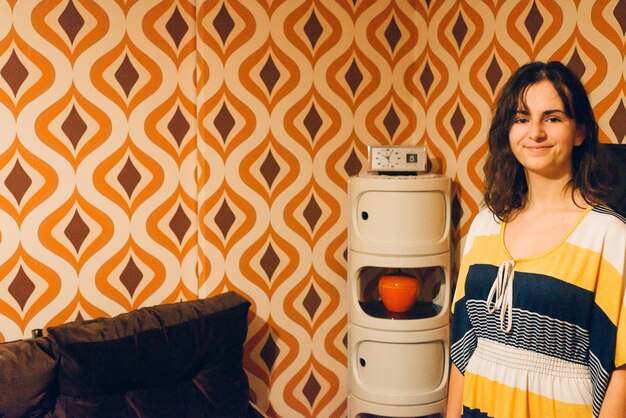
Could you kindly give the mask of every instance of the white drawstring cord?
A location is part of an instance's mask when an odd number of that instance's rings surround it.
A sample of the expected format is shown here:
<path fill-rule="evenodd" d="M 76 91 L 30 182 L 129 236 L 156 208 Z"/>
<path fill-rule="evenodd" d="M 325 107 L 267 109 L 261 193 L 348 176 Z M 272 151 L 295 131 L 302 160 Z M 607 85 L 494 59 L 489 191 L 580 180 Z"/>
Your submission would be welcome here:
<path fill-rule="evenodd" d="M 499 267 L 497 275 L 487 298 L 487 312 L 492 314 L 498 309 L 500 309 L 500 321 L 499 328 L 503 331 L 508 333 L 512 327 L 512 310 L 513 288 L 514 270 L 515 260 L 509 260 L 503 262 Z M 505 314 L 507 315 L 506 326 L 505 325 Z"/>

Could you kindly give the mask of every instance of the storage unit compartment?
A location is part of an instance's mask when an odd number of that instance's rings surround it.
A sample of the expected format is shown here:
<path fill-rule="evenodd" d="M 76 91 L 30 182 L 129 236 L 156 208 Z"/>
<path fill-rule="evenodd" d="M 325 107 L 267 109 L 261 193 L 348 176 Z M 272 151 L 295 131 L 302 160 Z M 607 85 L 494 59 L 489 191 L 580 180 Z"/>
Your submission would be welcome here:
<path fill-rule="evenodd" d="M 351 417 L 358 418 L 443 418 L 446 404 L 445 399 L 430 404 L 406 406 L 404 405 L 387 405 L 363 400 L 353 396 L 349 396 L 348 400 L 352 413 Z"/>
<path fill-rule="evenodd" d="M 450 212 L 451 201 L 450 196 L 451 185 L 449 177 L 427 175 L 406 177 L 374 176 L 359 176 L 350 179 L 349 196 L 349 245 L 352 250 L 367 253 L 402 255 L 424 255 L 441 253 L 449 250 Z"/>
<path fill-rule="evenodd" d="M 350 307 L 348 312 L 350 322 L 367 328 L 393 330 L 421 330 L 437 328 L 446 325 L 449 321 L 449 308 L 451 288 L 450 267 L 450 253 L 431 256 L 411 257 L 395 257 L 370 255 L 350 251 L 348 256 L 349 292 Z M 414 306 L 408 311 L 403 313 L 391 312 L 386 309 L 381 300 L 378 290 L 378 284 L 381 277 L 388 274 L 393 274 L 398 272 L 420 278 L 420 293 Z"/>
<path fill-rule="evenodd" d="M 361 194 L 357 204 L 357 228 L 362 238 L 373 244 L 383 243 L 404 245 L 437 243 L 445 236 L 447 229 L 447 224 L 445 215 L 446 197 L 442 191 L 410 191 L 400 192 L 378 191 L 370 191 Z M 409 212 L 412 216 L 406 216 L 405 212 Z"/>
<path fill-rule="evenodd" d="M 403 320 L 431 318 L 441 313 L 444 302 L 442 295 L 442 284 L 445 280 L 445 272 L 442 266 L 427 267 L 405 268 L 375 267 L 368 266 L 359 270 L 358 277 L 359 306 L 367 315 L 378 318 Z M 391 275 L 405 275 L 417 279 L 419 290 L 414 305 L 408 311 L 402 312 L 391 311 L 386 308 L 381 298 L 379 290 L 380 279 Z"/>
<path fill-rule="evenodd" d="M 440 385 L 443 379 L 445 351 L 443 341 L 412 343 L 396 343 L 372 341 L 363 341 L 357 348 L 358 378 L 366 389 L 373 394 L 394 394 L 408 396 L 433 391 Z"/>
<path fill-rule="evenodd" d="M 350 325 L 349 330 L 350 345 L 354 356 L 351 360 L 351 372 L 352 394 L 362 399 L 384 404 L 401 405 L 427 404 L 445 398 L 448 374 L 448 364 L 446 360 L 449 355 L 449 326 L 429 331 L 388 333 L 384 331 L 372 330 Z"/>

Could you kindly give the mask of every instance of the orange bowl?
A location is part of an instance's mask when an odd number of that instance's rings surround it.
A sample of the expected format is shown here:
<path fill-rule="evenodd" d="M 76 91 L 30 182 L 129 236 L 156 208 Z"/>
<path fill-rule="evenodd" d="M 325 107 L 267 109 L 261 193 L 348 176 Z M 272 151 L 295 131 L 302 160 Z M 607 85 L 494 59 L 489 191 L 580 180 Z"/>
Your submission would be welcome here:
<path fill-rule="evenodd" d="M 387 275 L 381 277 L 378 284 L 378 288 L 383 304 L 388 311 L 395 312 L 405 312 L 410 310 L 414 304 L 420 291 L 420 283 L 418 279 L 414 277 L 398 275 Z"/>

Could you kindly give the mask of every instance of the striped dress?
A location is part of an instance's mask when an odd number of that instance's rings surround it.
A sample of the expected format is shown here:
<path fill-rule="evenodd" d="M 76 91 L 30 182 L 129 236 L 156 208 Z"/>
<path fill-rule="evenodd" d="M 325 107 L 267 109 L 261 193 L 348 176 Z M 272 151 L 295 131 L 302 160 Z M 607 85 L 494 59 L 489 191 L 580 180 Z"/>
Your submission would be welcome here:
<path fill-rule="evenodd" d="M 601 206 L 588 208 L 559 244 L 544 254 L 522 259 L 512 259 L 503 243 L 504 226 L 486 209 L 481 211 L 473 222 L 467 237 L 452 308 L 453 315 L 451 360 L 464 375 L 463 400 L 463 417 L 527 418 L 560 418 L 597 417 L 604 397 L 612 370 L 626 364 L 626 311 L 624 298 L 626 259 L 626 220 L 611 210 Z"/>

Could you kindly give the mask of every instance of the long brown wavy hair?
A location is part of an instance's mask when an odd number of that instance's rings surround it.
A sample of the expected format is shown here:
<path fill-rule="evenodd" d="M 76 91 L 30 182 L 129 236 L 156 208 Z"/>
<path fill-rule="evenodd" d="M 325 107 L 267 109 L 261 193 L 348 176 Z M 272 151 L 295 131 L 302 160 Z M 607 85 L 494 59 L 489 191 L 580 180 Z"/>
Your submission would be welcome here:
<path fill-rule="evenodd" d="M 581 145 L 574 147 L 572 159 L 572 178 L 568 184 L 571 188 L 573 200 L 575 190 L 579 191 L 586 203 L 592 205 L 607 204 L 614 182 L 610 174 L 599 146 L 598 128 L 588 96 L 580 80 L 573 72 L 560 62 L 533 62 L 522 66 L 514 73 L 504 86 L 497 100 L 488 135 L 488 153 L 484 170 L 485 174 L 485 203 L 495 216 L 502 221 L 510 221 L 526 202 L 528 187 L 523 166 L 517 161 L 510 147 L 509 132 L 520 105 L 524 103 L 525 94 L 529 87 L 539 82 L 546 80 L 552 84 L 562 100 L 565 113 L 575 120 L 577 126 L 584 128 L 585 136 Z"/>

